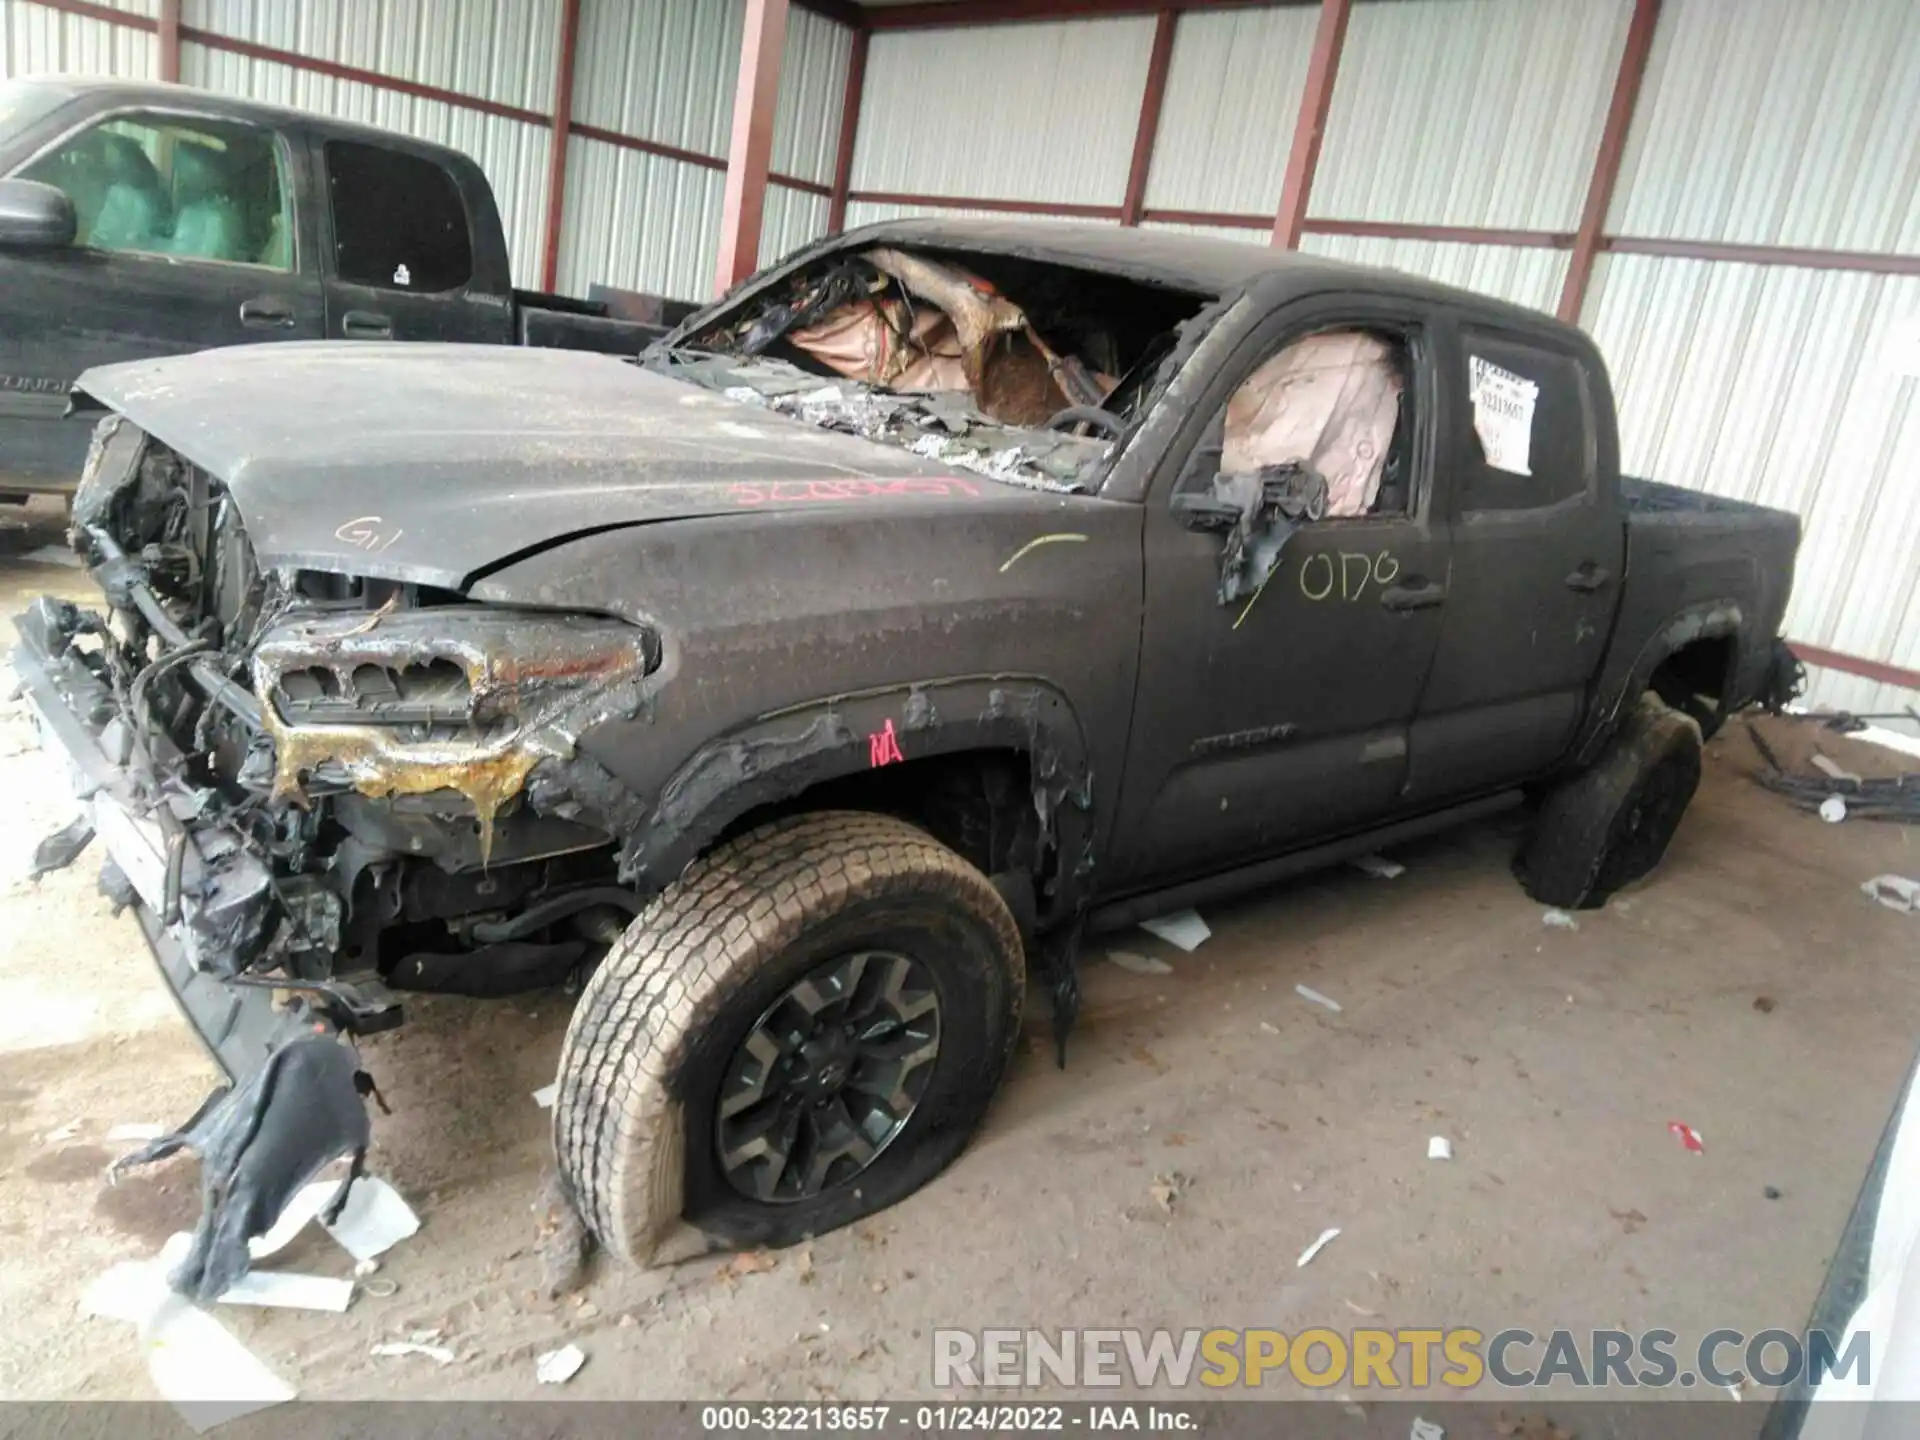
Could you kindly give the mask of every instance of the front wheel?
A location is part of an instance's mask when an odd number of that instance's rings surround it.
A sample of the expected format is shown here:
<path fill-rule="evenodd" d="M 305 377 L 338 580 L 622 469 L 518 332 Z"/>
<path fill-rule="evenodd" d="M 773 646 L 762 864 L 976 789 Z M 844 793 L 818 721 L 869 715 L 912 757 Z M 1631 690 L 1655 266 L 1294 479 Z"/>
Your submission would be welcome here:
<path fill-rule="evenodd" d="M 588 983 L 566 1035 L 554 1121 L 559 1169 L 585 1223 L 612 1253 L 647 1264 L 682 1220 L 720 1246 L 784 1246 L 839 1227 L 899 1201 L 936 1175 L 962 1151 L 994 1094 L 1016 1042 L 1025 981 L 1021 942 L 1007 905 L 979 870 L 917 828 L 885 815 L 826 811 L 771 823 L 714 850 L 665 891 L 634 922 Z"/>

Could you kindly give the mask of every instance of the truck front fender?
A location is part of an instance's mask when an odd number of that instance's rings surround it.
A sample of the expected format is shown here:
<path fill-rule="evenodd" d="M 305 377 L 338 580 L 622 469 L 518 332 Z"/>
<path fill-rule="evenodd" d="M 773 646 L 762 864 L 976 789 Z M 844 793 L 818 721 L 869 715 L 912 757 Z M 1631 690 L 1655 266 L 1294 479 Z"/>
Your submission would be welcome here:
<path fill-rule="evenodd" d="M 928 681 L 833 696 L 767 714 L 705 743 L 667 779 L 646 821 L 622 846 L 621 878 L 649 892 L 663 888 L 749 811 L 794 799 L 817 785 L 898 763 L 943 755 L 993 750 L 1019 752 L 1028 762 L 1034 808 L 1051 851 L 1058 857 L 1057 885 L 1041 899 L 1043 917 L 1071 912 L 1091 871 L 1093 828 L 1092 776 L 1084 727 L 1066 694 L 1045 680 L 1030 676 L 984 675 Z"/>

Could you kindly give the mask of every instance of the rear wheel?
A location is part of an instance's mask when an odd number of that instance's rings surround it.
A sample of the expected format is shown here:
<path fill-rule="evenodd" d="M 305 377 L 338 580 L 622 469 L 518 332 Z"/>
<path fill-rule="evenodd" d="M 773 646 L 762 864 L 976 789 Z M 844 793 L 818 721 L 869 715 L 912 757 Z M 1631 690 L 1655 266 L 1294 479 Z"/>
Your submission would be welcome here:
<path fill-rule="evenodd" d="M 755 830 L 705 856 L 638 917 L 586 986 L 564 1047 L 554 1133 L 561 1173 L 586 1223 L 613 1253 L 646 1264 L 682 1220 L 723 1246 L 785 1245 L 838 1227 L 903 1199 L 951 1162 L 970 1139 L 1003 1074 L 1018 1032 L 1025 968 L 1012 914 L 983 874 L 922 831 L 888 816 L 837 811 L 796 817 Z"/>
<path fill-rule="evenodd" d="M 1542 903 L 1569 908 L 1598 908 L 1612 892 L 1650 872 L 1662 858 L 1697 787 L 1701 772 L 1701 731 L 1698 722 L 1648 692 L 1592 767 L 1548 793 L 1516 868 L 1526 893 Z"/>

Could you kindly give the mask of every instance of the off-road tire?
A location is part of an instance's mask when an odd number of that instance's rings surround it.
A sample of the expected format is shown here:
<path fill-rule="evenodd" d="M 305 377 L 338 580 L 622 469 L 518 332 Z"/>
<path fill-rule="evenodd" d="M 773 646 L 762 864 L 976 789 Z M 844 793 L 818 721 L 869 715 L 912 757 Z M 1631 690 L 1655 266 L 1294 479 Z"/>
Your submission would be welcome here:
<path fill-rule="evenodd" d="M 585 987 L 566 1034 L 554 1113 L 554 1143 L 562 1180 L 586 1224 L 608 1251 L 637 1264 L 674 1257 L 661 1253 L 670 1233 L 691 1226 L 712 1246 L 785 1246 L 844 1225 L 907 1197 L 957 1157 L 981 1120 L 1007 1067 L 1018 1034 L 1025 984 L 1022 945 L 1008 907 L 983 874 L 923 831 L 890 816 L 851 812 L 821 812 L 779 820 L 734 839 L 697 861 L 635 919 Z M 714 1133 L 714 1110 L 728 1061 L 767 1006 L 814 966 L 849 949 L 870 945 L 900 948 L 930 971 L 940 1004 L 941 1044 L 924 1091 L 905 1125 L 857 1178 L 796 1202 L 762 1202 L 737 1193 L 721 1171 Z"/>
<path fill-rule="evenodd" d="M 1599 908 L 1613 892 L 1650 872 L 1661 860 L 1697 787 L 1701 772 L 1701 730 L 1696 721 L 1647 692 L 1593 766 L 1547 793 L 1515 869 L 1526 892 L 1541 903 L 1564 908 Z"/>

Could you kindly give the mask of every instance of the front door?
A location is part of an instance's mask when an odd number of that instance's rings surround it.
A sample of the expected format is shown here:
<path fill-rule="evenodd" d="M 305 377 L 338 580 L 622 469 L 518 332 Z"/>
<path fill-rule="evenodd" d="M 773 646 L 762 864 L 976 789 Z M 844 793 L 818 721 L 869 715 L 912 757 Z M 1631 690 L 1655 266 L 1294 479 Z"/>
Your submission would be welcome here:
<path fill-rule="evenodd" d="M 73 200 L 78 224 L 75 244 L 60 249 L 0 250 L 0 465 L 0 488 L 64 488 L 78 477 L 92 420 L 65 416 L 72 381 L 92 366 L 254 341 L 320 337 L 323 323 L 321 288 L 298 272 L 290 147 L 272 130 L 226 120 L 170 113 L 122 112 L 68 136 L 14 172 L 20 178 L 56 185 Z"/>
<path fill-rule="evenodd" d="M 1233 866 L 1377 821 L 1398 806 L 1407 770 L 1408 732 L 1438 639 L 1448 576 L 1447 526 L 1435 512 L 1432 478 L 1439 439 L 1432 340 L 1416 316 L 1382 302 L 1358 312 L 1348 300 L 1339 311 L 1295 306 L 1255 332 L 1224 371 L 1184 450 L 1177 444 L 1149 494 L 1145 530 L 1146 630 L 1119 832 L 1126 839 L 1111 880 L 1116 888 L 1142 888 Z M 1233 493 L 1236 473 L 1299 479 L 1298 465 L 1329 483 L 1329 513 L 1291 530 L 1270 572 L 1257 556 L 1230 600 L 1223 597 L 1223 536 L 1197 527 L 1192 497 Z"/>
<path fill-rule="evenodd" d="M 1453 500 L 1453 573 L 1439 647 L 1414 731 L 1409 794 L 1416 803 L 1446 799 L 1538 777 L 1565 755 L 1585 710 L 1587 690 L 1607 646 L 1625 567 L 1625 530 L 1617 507 L 1613 440 L 1595 425 L 1597 379 L 1577 349 L 1555 337 L 1469 326 L 1460 330 L 1441 379 L 1452 411 L 1472 420 L 1455 428 L 1450 490 Z"/>
<path fill-rule="evenodd" d="M 328 138 L 318 149 L 329 201 L 325 221 L 331 245 L 327 303 L 327 335 L 342 339 L 504 343 L 512 338 L 513 316 L 511 295 L 487 293 L 476 282 L 475 232 L 467 200 L 453 174 L 438 161 L 403 148 Z"/>

